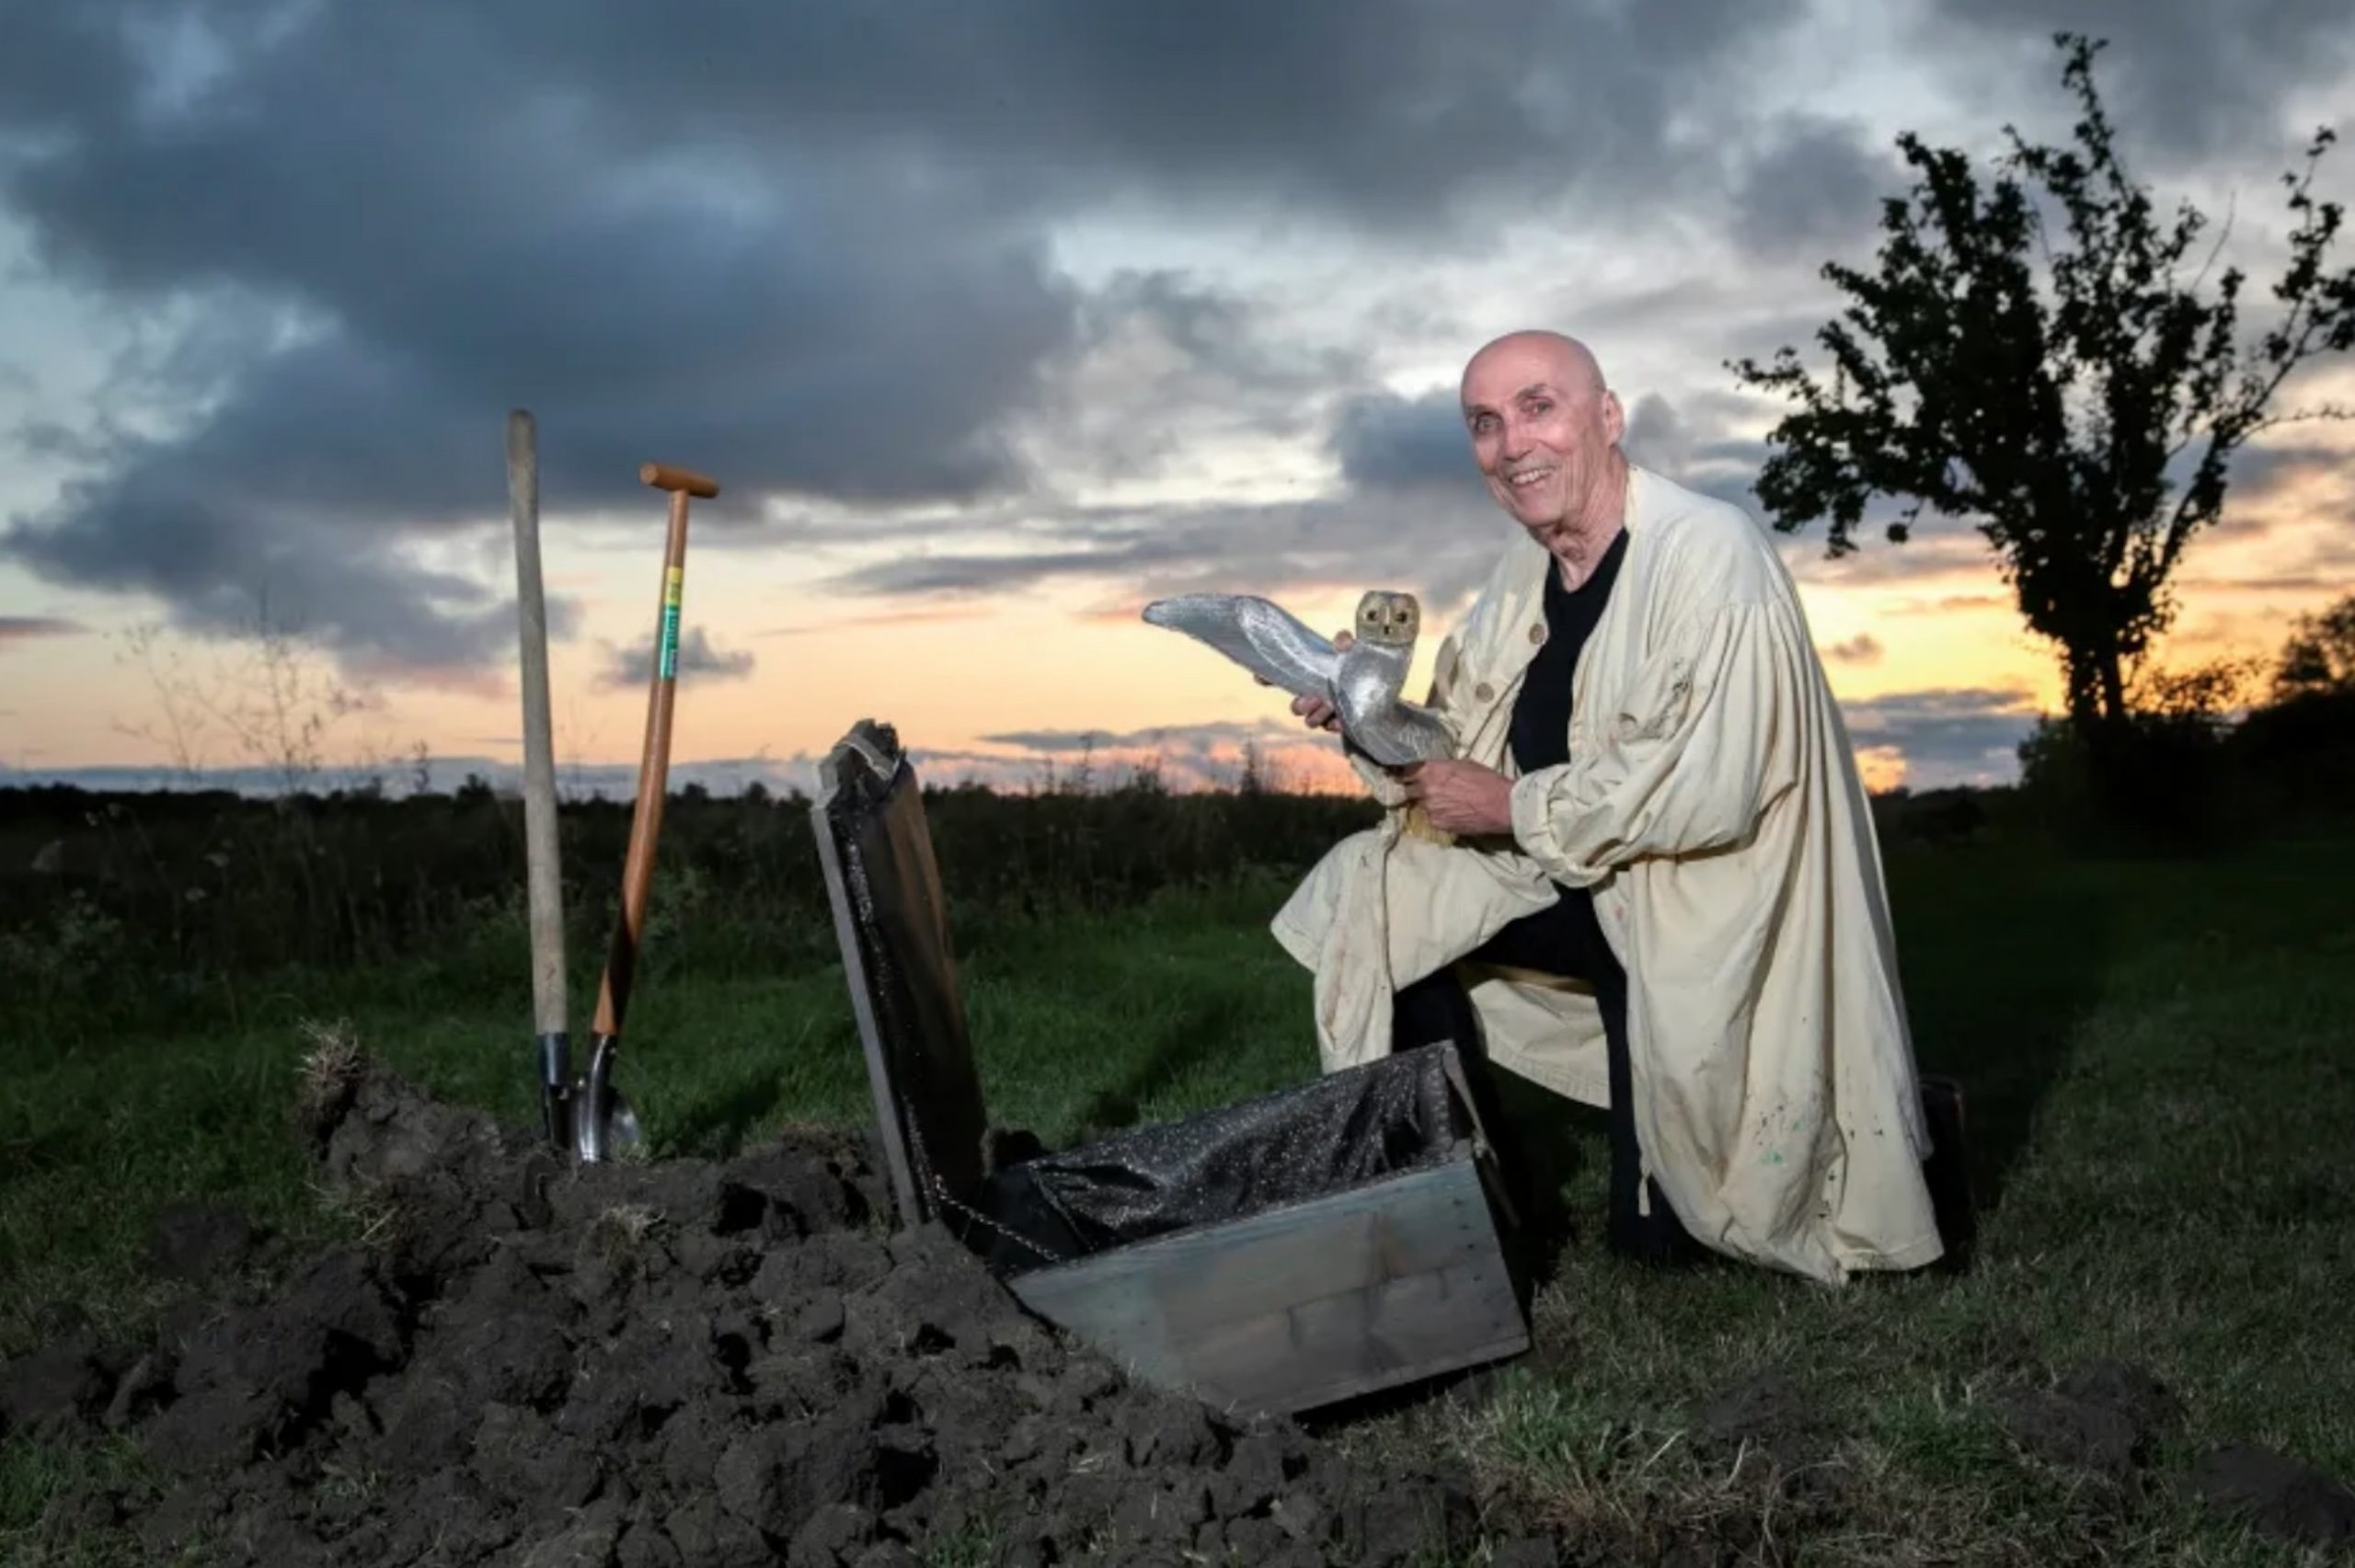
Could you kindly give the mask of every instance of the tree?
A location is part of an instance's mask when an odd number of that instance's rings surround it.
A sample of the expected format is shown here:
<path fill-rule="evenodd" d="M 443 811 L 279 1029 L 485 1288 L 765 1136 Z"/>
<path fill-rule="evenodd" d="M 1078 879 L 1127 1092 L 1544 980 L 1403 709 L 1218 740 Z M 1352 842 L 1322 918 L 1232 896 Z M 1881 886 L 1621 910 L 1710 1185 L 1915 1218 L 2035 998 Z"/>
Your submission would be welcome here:
<path fill-rule="evenodd" d="M 2208 221 L 2187 203 L 2163 223 L 2147 190 L 2130 181 L 2092 77 L 2101 42 L 2061 32 L 2065 83 L 2081 106 L 2073 148 L 2031 145 L 2007 125 L 2008 150 L 1983 188 L 1965 154 L 1902 133 L 1897 143 L 1919 178 L 1907 198 L 1884 201 L 1878 272 L 1831 263 L 1821 272 L 1853 302 L 1815 335 L 1833 361 L 1828 387 L 1786 346 L 1771 363 L 1729 362 L 1740 381 L 1798 403 L 1775 429 L 1756 492 L 1780 531 L 1828 518 L 1830 554 L 1844 555 L 1876 496 L 1908 501 L 1887 535 L 1901 544 L 1924 508 L 1974 522 L 1994 549 L 2029 627 L 2060 647 L 2071 726 L 2088 740 L 2132 713 L 2131 671 L 2175 613 L 2168 582 L 2189 540 L 2221 515 L 2231 455 L 2257 432 L 2291 418 L 2349 417 L 2342 407 L 2277 416 L 2268 411 L 2285 377 L 2309 358 L 2355 346 L 2355 270 L 2325 270 L 2342 210 L 2311 195 L 2314 173 L 2335 133 L 2317 131 L 2302 169 L 2282 176 L 2293 223 L 2275 326 L 2246 345 L 2237 335 L 2242 271 L 2227 268 L 2204 292 L 2213 249 L 2188 281 L 2181 275 Z"/>
<path fill-rule="evenodd" d="M 2320 612 L 2298 616 L 2283 647 L 2273 676 L 2272 695 L 2276 703 L 2320 693 L 2355 692 L 2355 593 L 2349 593 Z"/>

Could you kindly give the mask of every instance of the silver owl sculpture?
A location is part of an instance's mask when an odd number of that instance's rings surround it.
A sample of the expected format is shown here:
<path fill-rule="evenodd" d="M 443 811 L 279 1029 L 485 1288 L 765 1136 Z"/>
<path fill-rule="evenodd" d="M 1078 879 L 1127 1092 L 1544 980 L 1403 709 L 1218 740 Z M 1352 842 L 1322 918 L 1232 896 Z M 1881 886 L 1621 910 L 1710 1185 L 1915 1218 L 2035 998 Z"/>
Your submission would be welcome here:
<path fill-rule="evenodd" d="M 1186 634 L 1227 657 L 1264 681 L 1292 693 L 1328 701 L 1339 715 L 1344 738 L 1381 765 L 1396 766 L 1452 756 L 1453 738 L 1437 715 L 1400 695 L 1419 632 L 1419 605 L 1413 594 L 1373 589 L 1360 599 L 1350 645 L 1342 650 L 1270 601 L 1254 596 L 1210 593 L 1189 594 L 1153 601 L 1142 612 L 1146 623 Z"/>

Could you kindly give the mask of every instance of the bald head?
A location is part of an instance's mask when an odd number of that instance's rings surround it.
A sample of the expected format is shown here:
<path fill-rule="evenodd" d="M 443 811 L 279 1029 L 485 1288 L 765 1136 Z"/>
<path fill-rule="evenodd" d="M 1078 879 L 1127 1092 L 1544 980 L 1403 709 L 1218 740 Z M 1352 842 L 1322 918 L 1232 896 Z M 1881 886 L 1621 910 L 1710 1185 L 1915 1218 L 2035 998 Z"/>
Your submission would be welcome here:
<path fill-rule="evenodd" d="M 1476 462 L 1498 504 L 1564 561 L 1566 571 L 1610 539 L 1619 527 L 1625 492 L 1625 460 L 1617 448 L 1625 428 L 1624 413 L 1590 349 L 1576 339 L 1557 332 L 1534 329 L 1511 332 L 1483 346 L 1465 365 L 1460 387 L 1462 408 Z"/>
<path fill-rule="evenodd" d="M 1472 356 L 1464 372 L 1463 384 L 1467 387 L 1477 372 L 1500 361 L 1545 369 L 1549 380 L 1568 391 L 1604 392 L 1607 385 L 1596 358 L 1584 343 L 1563 334 L 1545 329 L 1525 329 L 1506 334 L 1488 342 Z"/>

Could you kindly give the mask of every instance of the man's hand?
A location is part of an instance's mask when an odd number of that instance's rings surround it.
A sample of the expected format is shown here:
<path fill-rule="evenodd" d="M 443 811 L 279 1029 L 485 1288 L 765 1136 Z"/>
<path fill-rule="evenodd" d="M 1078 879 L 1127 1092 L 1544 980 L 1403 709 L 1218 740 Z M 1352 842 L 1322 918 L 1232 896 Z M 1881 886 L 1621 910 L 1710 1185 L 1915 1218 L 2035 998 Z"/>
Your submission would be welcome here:
<path fill-rule="evenodd" d="M 1439 760 L 1411 764 L 1398 771 L 1409 800 L 1422 802 L 1430 824 L 1444 831 L 1462 836 L 1480 836 L 1511 832 L 1511 780 L 1480 764 L 1457 761 Z"/>
<path fill-rule="evenodd" d="M 1338 712 L 1331 703 L 1323 698 L 1303 696 L 1294 698 L 1290 706 L 1292 712 L 1301 716 L 1309 727 L 1339 734 L 1341 726 Z M 1354 640 L 1351 633 L 1345 631 L 1334 636 L 1333 645 L 1337 651 L 1346 650 Z M 1262 678 L 1260 684 L 1271 684 Z"/>

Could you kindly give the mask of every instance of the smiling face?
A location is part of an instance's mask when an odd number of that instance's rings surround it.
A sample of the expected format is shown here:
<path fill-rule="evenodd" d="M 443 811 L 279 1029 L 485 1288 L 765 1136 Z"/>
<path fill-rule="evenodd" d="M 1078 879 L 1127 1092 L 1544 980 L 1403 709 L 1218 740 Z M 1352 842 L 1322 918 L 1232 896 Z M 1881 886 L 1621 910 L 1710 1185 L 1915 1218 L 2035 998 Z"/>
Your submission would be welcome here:
<path fill-rule="evenodd" d="M 1487 345 L 1466 366 L 1461 388 L 1462 407 L 1476 462 L 1499 506 L 1534 534 L 1549 544 L 1565 529 L 1584 527 L 1598 498 L 1607 494 L 1625 420 L 1618 398 L 1607 389 L 1591 353 L 1573 340 L 1545 333 L 1520 333 Z"/>

